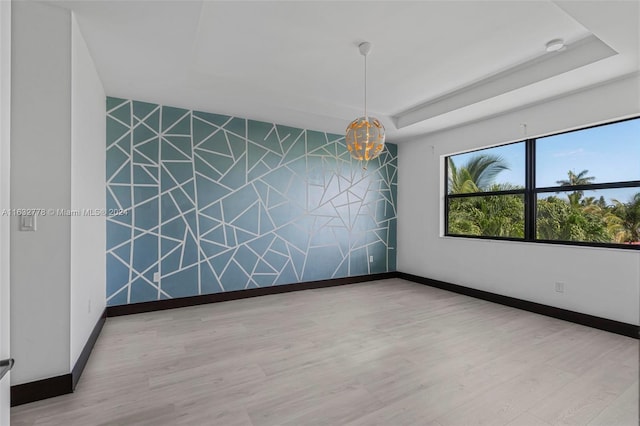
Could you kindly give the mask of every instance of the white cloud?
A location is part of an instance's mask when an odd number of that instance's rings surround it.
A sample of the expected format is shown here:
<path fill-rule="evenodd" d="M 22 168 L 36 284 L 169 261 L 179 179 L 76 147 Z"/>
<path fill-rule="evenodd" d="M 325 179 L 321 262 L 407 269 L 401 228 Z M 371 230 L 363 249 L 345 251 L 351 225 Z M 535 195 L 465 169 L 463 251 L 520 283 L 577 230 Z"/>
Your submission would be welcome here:
<path fill-rule="evenodd" d="M 553 154 L 553 157 L 560 157 L 579 156 L 587 153 L 581 148 L 578 149 L 569 151 L 564 151 L 558 152 Z"/>

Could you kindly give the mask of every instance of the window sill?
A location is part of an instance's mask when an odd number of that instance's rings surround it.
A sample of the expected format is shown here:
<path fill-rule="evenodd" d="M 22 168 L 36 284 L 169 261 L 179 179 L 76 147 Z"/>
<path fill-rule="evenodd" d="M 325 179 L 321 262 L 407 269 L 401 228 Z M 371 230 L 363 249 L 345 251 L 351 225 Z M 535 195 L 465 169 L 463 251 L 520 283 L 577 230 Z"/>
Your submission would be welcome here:
<path fill-rule="evenodd" d="M 446 240 L 457 240 L 472 241 L 481 243 L 502 244 L 515 244 L 535 247 L 536 246 L 559 247 L 559 248 L 607 251 L 638 252 L 640 252 L 640 246 L 628 247 L 619 247 L 597 246 L 590 245 L 574 244 L 563 242 L 553 243 L 549 242 L 537 241 L 504 240 L 488 238 L 478 238 L 466 236 L 454 236 L 440 235 L 438 238 Z"/>

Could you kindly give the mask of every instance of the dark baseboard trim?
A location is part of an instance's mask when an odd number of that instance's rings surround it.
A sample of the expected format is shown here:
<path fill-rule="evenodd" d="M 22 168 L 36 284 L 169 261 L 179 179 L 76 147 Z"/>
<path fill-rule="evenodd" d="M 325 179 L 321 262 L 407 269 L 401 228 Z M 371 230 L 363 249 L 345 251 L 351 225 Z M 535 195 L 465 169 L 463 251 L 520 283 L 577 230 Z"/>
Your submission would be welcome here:
<path fill-rule="evenodd" d="M 103 327 L 107 317 L 105 308 L 94 328 L 79 357 L 73 368 L 71 373 L 27 383 L 11 386 L 11 407 L 41 400 L 66 394 L 72 393 L 75 388 L 86 365 L 92 350 Z"/>
<path fill-rule="evenodd" d="M 89 357 L 98 338 L 106 321 L 107 315 L 106 307 L 94 327 L 94 328 L 71 372 L 72 378 L 72 388 L 74 391 L 82 373 L 88 361 Z"/>
<path fill-rule="evenodd" d="M 358 276 L 331 279 L 265 287 L 186 297 L 137 303 L 125 305 L 111 306 L 107 307 L 107 317 L 111 317 L 163 310 L 184 307 L 242 299 L 247 298 L 305 290 L 323 288 L 379 280 L 398 277 L 397 272 L 390 272 Z"/>
<path fill-rule="evenodd" d="M 16 406 L 45 399 L 71 393 L 73 392 L 72 379 L 71 373 L 63 375 L 17 385 L 11 386 L 11 407 Z"/>
<path fill-rule="evenodd" d="M 459 285 L 418 276 L 402 272 L 398 272 L 397 277 L 410 281 L 473 297 L 508 306 L 528 311 L 610 332 L 638 339 L 640 336 L 640 327 L 635 325 L 595 316 L 590 315 L 524 300 Z"/>

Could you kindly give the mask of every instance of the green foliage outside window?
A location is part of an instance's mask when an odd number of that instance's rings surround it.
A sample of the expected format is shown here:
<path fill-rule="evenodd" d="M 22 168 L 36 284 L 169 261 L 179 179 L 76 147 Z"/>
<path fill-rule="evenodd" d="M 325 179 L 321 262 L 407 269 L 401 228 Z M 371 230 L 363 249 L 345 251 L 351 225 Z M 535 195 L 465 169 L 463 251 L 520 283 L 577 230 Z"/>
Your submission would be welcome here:
<path fill-rule="evenodd" d="M 449 207 L 449 232 L 452 234 L 520 238 L 524 238 L 524 202 L 521 195 L 492 195 L 451 199 Z"/>
<path fill-rule="evenodd" d="M 448 234 L 455 235 L 524 238 L 525 221 L 524 216 L 525 209 L 524 196 L 520 194 L 483 195 L 480 193 L 518 190 L 523 188 L 507 184 L 497 184 L 493 181 L 503 170 L 509 170 L 509 166 L 500 157 L 486 154 L 475 154 L 464 165 L 456 165 L 452 158 L 448 158 L 448 184 L 449 194 L 479 194 L 462 198 L 448 198 Z M 577 241 L 584 242 L 630 244 L 640 244 L 640 191 L 628 200 L 613 199 L 608 203 L 604 197 L 585 197 L 583 190 L 566 191 L 566 197 L 543 194 L 537 199 L 536 236 L 537 240 Z M 561 186 L 590 185 L 596 178 L 588 175 L 588 169 L 580 172 L 568 171 L 566 179 L 561 179 L 556 182 Z"/>

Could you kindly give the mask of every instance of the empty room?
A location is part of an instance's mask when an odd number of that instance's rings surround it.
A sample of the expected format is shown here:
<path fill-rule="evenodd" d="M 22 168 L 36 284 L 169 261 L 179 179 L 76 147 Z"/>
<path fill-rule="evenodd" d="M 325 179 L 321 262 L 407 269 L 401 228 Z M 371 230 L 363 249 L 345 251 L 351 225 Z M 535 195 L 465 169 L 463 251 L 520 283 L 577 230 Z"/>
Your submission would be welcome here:
<path fill-rule="evenodd" d="M 203 0 L 0 1 L 0 426 L 186 425 L 535 426 L 563 425 L 628 426 L 639 425 L 640 229 L 640 0 L 564 1 L 217 1 Z"/>

